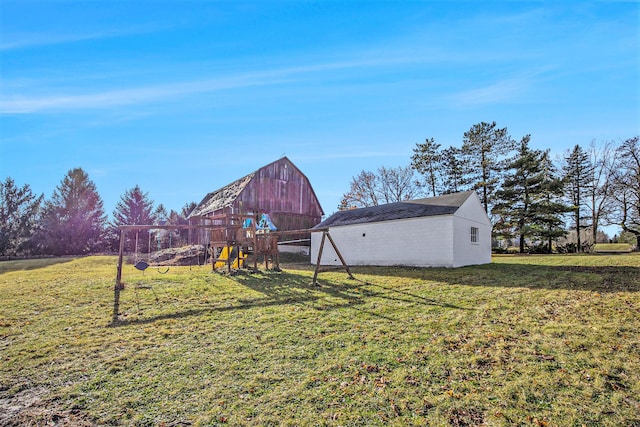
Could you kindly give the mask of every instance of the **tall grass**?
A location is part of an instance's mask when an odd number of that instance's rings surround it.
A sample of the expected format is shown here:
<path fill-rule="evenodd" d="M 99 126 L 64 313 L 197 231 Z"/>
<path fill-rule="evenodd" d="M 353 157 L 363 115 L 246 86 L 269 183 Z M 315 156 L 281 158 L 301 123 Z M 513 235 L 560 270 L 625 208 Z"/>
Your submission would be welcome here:
<path fill-rule="evenodd" d="M 125 267 L 120 322 L 111 324 L 116 259 L 112 257 L 0 262 L 0 425 L 43 425 L 47 423 L 74 425 L 462 425 L 602 426 L 640 425 L 640 258 L 636 254 L 609 256 L 497 256 L 492 264 L 456 269 L 352 268 L 356 281 L 341 271 L 320 273 L 320 286 L 311 286 L 312 267 L 285 264 L 283 273 L 266 271 L 229 276 L 210 272 L 206 267 L 172 267 L 166 275 Z"/>

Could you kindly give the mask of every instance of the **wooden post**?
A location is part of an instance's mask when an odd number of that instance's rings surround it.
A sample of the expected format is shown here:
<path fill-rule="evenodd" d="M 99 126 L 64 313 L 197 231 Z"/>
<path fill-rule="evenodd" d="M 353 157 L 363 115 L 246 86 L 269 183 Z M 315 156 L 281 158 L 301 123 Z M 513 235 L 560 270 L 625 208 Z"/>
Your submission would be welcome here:
<path fill-rule="evenodd" d="M 253 236 L 253 244 L 254 266 L 254 271 L 258 271 L 258 246 L 257 225 L 257 214 L 254 214 L 252 218 Z"/>
<path fill-rule="evenodd" d="M 125 235 L 126 233 L 124 229 L 121 229 L 120 231 L 119 254 L 117 268 L 117 273 L 116 280 L 114 288 L 114 298 L 113 315 L 112 322 L 114 323 L 118 322 L 120 299 L 120 292 L 122 288 L 122 284 L 121 280 L 122 278 L 123 258 Z"/>
<path fill-rule="evenodd" d="M 274 270 L 279 271 L 281 271 L 279 264 L 279 254 L 278 241 L 279 237 L 276 235 L 272 235 L 270 236 L 271 240 L 271 244 L 272 246 L 271 250 L 275 257 L 273 261 L 274 263 Z"/>
<path fill-rule="evenodd" d="M 231 263 L 232 247 L 232 243 L 230 240 L 230 233 L 229 224 L 230 220 L 228 217 L 226 221 L 225 235 L 226 241 L 227 257 L 226 261 L 227 267 L 227 272 L 230 273 L 231 271 Z"/>
<path fill-rule="evenodd" d="M 313 285 L 318 285 L 317 278 L 319 271 L 323 250 L 325 238 L 328 238 L 330 242 L 342 264 L 348 274 L 349 278 L 355 279 L 350 270 L 348 265 L 341 254 L 337 246 L 329 233 L 329 229 L 324 229 L 319 249 L 318 256 L 313 278 Z"/>
<path fill-rule="evenodd" d="M 351 273 L 348 266 L 337 247 L 337 246 L 330 235 L 328 230 L 327 229 L 326 233 L 329 240 L 333 247 L 341 262 L 348 274 L 350 279 L 355 279 Z"/>
<path fill-rule="evenodd" d="M 323 235 L 322 236 L 318 254 L 316 266 L 314 273 L 312 285 L 318 286 L 317 279 L 318 274 L 320 266 L 322 254 L 326 235 L 327 235 L 327 231 L 323 231 Z"/>

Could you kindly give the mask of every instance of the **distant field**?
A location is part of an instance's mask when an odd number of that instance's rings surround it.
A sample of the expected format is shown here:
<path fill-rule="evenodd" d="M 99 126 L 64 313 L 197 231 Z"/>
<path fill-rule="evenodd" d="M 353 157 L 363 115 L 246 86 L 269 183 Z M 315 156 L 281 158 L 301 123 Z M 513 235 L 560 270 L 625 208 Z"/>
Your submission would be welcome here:
<path fill-rule="evenodd" d="M 631 252 L 632 249 L 630 245 L 626 243 L 600 243 L 594 245 L 594 251 L 597 252 Z"/>
<path fill-rule="evenodd" d="M 320 287 L 311 286 L 312 268 L 305 264 L 283 264 L 284 272 L 241 273 L 233 277 L 210 272 L 206 267 L 172 267 L 166 275 L 149 268 L 145 274 L 126 266 L 121 303 L 121 323 L 111 324 L 116 257 L 0 262 L 0 425 L 127 425 L 172 426 L 197 425 L 320 425 L 405 426 L 409 425 L 464 426 L 640 426 L 640 256 L 634 254 L 611 255 L 497 256 L 490 265 L 454 269 L 354 268 L 355 281 L 339 270 L 320 273 Z"/>

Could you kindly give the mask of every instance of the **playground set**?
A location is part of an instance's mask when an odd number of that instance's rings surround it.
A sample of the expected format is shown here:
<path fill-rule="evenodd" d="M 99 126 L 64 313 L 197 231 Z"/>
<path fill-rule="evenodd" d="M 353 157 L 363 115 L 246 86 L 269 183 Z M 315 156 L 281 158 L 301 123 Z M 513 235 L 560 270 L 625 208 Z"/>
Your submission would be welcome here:
<path fill-rule="evenodd" d="M 113 322 L 118 322 L 120 299 L 120 293 L 125 287 L 122 280 L 124 260 L 125 244 L 128 235 L 135 232 L 135 255 L 132 266 L 143 272 L 150 267 L 156 268 L 158 273 L 165 274 L 169 271 L 170 266 L 151 261 L 152 231 L 160 232 L 167 231 L 170 237 L 171 233 L 180 230 L 204 230 L 209 239 L 204 252 L 204 265 L 211 264 L 212 271 L 225 270 L 230 274 L 243 268 L 248 268 L 250 254 L 252 254 L 253 270 L 257 272 L 259 259 L 263 261 L 267 270 L 271 261 L 273 271 L 280 271 L 279 253 L 278 245 L 301 241 L 300 239 L 280 242 L 279 237 L 323 232 L 319 254 L 312 282 L 316 286 L 325 239 L 329 240 L 350 278 L 354 278 L 327 229 L 314 229 L 278 231 L 268 214 L 231 214 L 225 213 L 210 218 L 210 223 L 205 225 L 120 225 L 120 236 L 118 262 L 114 291 Z M 148 251 L 146 260 L 138 257 L 139 235 L 141 231 L 148 234 Z M 169 236 L 169 246 L 172 240 Z"/>

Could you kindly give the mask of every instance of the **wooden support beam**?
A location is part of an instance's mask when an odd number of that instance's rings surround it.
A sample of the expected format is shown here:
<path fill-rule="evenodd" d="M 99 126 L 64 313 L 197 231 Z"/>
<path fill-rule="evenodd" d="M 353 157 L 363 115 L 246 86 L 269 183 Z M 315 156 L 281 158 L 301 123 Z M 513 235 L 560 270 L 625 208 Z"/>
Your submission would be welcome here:
<path fill-rule="evenodd" d="M 313 280 L 312 284 L 315 286 L 318 286 L 317 278 L 319 271 L 322 255 L 327 231 L 324 231 L 322 235 L 322 236 L 319 249 L 318 254 L 316 265 L 314 272 Z"/>
<path fill-rule="evenodd" d="M 312 284 L 316 286 L 318 285 L 317 278 L 319 272 L 321 261 L 325 240 L 327 237 L 329 241 L 339 258 L 350 279 L 355 279 L 355 278 L 350 271 L 349 267 L 339 250 L 335 242 L 331 236 L 328 229 L 323 229 L 323 233 L 320 244 L 316 266 L 314 272 L 313 280 Z"/>
<path fill-rule="evenodd" d="M 355 279 L 351 273 L 349 269 L 349 267 L 344 259 L 341 254 L 337 246 L 329 233 L 328 229 L 327 231 L 325 231 L 325 232 L 329 240 L 333 247 L 341 262 L 348 274 L 350 279 Z"/>
<path fill-rule="evenodd" d="M 114 288 L 114 298 L 113 313 L 112 322 L 115 323 L 119 320 L 120 291 L 122 290 L 122 284 L 121 280 L 122 278 L 123 258 L 125 235 L 126 231 L 123 229 L 121 229 L 119 247 L 119 252 L 117 268 L 117 274 L 115 283 Z"/>
<path fill-rule="evenodd" d="M 301 234 L 317 232 L 321 232 L 328 231 L 328 228 L 321 228 L 315 229 L 308 229 L 288 230 L 282 231 L 278 230 L 269 232 L 274 235 L 284 235 L 297 234 Z"/>

